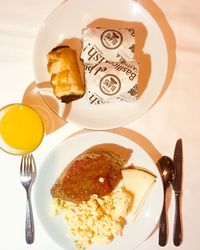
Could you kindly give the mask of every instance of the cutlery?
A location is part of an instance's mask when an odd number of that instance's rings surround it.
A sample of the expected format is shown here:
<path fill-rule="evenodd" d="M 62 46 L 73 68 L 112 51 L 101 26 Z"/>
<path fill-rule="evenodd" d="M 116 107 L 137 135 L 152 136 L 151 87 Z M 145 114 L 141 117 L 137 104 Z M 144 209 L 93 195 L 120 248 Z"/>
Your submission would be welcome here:
<path fill-rule="evenodd" d="M 159 245 L 161 246 L 165 246 L 167 241 L 167 224 L 166 205 L 166 193 L 167 189 L 174 178 L 174 167 L 173 162 L 170 158 L 166 156 L 162 156 L 157 163 L 157 165 L 158 167 L 162 178 L 164 190 L 164 199 L 162 211 L 160 219 L 159 234 Z"/>
<path fill-rule="evenodd" d="M 22 184 L 26 191 L 27 198 L 26 215 L 25 231 L 26 241 L 28 244 L 32 244 L 34 240 L 34 224 L 32 208 L 31 201 L 31 188 L 35 178 L 36 172 L 36 168 L 34 159 L 32 155 L 33 154 L 27 154 L 22 156 L 20 168 L 20 180 Z"/>
<path fill-rule="evenodd" d="M 173 182 L 172 183 L 173 189 L 175 193 L 175 213 L 174 224 L 173 241 L 175 246 L 179 246 L 181 244 L 182 240 L 182 236 L 181 219 L 180 208 L 182 185 L 182 140 L 180 139 L 178 140 L 177 140 L 175 148 L 173 161 L 175 169 L 175 177 Z"/>

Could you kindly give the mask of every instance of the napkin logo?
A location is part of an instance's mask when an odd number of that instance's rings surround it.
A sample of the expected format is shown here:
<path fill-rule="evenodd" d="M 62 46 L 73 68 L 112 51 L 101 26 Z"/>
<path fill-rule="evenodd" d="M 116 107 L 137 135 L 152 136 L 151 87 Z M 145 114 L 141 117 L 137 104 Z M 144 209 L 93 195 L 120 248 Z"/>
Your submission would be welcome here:
<path fill-rule="evenodd" d="M 115 75 L 111 74 L 108 74 L 104 76 L 100 81 L 100 86 L 99 84 L 100 90 L 106 95 L 110 95 L 108 96 L 115 95 L 117 93 L 118 93 L 121 88 L 121 82 L 119 78 Z"/>
<path fill-rule="evenodd" d="M 122 34 L 118 31 L 114 30 L 107 30 L 103 32 L 101 36 L 101 42 L 104 47 L 108 49 L 114 49 L 118 48 L 121 44 L 123 40 Z"/>

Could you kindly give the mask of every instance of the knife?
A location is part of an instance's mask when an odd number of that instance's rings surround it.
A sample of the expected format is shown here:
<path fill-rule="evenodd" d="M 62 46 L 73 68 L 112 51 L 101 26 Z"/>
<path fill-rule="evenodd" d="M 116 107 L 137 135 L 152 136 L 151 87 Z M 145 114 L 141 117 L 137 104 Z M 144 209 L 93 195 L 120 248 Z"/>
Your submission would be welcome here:
<path fill-rule="evenodd" d="M 174 224 L 173 241 L 175 246 L 179 246 L 181 244 L 182 240 L 182 233 L 181 220 L 181 216 L 180 209 L 181 211 L 180 205 L 181 201 L 182 181 L 182 140 L 180 139 L 178 140 L 177 140 L 175 148 L 173 161 L 175 170 L 175 174 L 173 184 L 173 189 L 175 193 L 175 211 Z"/>

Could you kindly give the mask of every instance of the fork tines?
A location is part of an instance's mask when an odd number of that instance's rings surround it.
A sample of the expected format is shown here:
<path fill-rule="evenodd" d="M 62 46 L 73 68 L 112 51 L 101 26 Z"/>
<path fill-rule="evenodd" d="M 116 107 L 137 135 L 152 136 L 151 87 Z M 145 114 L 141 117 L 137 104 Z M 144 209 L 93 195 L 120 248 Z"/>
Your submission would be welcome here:
<path fill-rule="evenodd" d="M 20 170 L 20 174 L 24 176 L 28 176 L 33 175 L 31 174 L 35 172 L 35 162 L 32 154 L 25 154 L 27 155 L 23 155 L 21 161 Z"/>

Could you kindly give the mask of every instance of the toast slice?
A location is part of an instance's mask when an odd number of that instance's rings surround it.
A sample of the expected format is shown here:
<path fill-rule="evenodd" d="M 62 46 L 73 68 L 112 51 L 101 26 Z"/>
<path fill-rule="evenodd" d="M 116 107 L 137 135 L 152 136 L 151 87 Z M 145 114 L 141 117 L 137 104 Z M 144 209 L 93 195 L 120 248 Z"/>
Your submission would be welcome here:
<path fill-rule="evenodd" d="M 82 153 L 78 156 L 65 168 L 52 187 L 50 192 L 51 192 L 52 197 L 77 203 L 89 200 L 92 194 L 96 194 L 99 198 L 112 192 L 113 190 L 122 178 L 121 170 L 125 163 L 125 159 L 119 155 L 109 151 L 98 149 L 93 149 Z"/>

